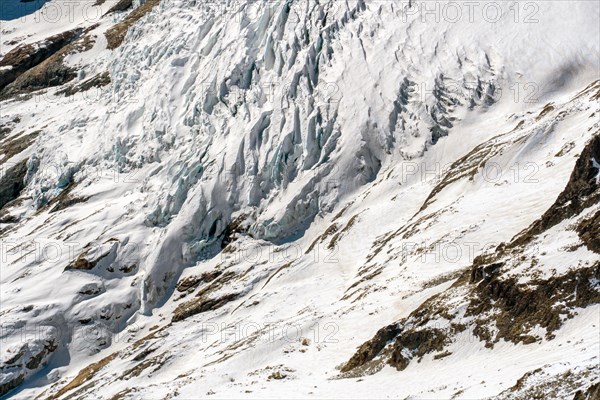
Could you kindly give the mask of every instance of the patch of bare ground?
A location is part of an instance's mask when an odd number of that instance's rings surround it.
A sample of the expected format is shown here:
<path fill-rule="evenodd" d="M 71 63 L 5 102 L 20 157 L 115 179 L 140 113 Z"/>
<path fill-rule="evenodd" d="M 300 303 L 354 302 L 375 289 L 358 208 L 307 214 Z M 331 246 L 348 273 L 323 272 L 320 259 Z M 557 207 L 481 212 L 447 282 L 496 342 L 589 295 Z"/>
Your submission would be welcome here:
<path fill-rule="evenodd" d="M 344 293 L 345 293 L 341 300 L 347 300 L 354 296 L 360 292 L 365 293 L 365 291 L 358 290 L 350 291 L 353 289 L 362 284 L 371 280 L 383 272 L 383 267 L 379 267 L 372 272 L 364 275 L 360 279 L 356 281 L 347 288 Z M 353 302 L 361 298 L 361 295 L 353 300 Z"/>
<path fill-rule="evenodd" d="M 420 212 L 415 213 L 409 222 L 395 231 L 389 232 L 379 238 L 372 244 L 371 251 L 367 257 L 367 264 L 371 262 L 385 247 L 393 239 L 400 236 L 404 240 L 408 239 L 420 231 L 426 230 L 430 226 L 436 223 L 440 215 L 450 210 L 450 207 L 439 210 L 429 214 L 424 215 L 413 221 L 418 215 Z"/>
<path fill-rule="evenodd" d="M 291 268 L 292 263 L 286 263 L 278 268 L 273 274 L 271 274 L 264 284 L 261 289 L 264 289 L 272 279 L 284 270 L 289 268 L 290 266 Z"/>
<path fill-rule="evenodd" d="M 376 358 L 384 348 L 394 339 L 400 334 L 402 330 L 398 324 L 392 324 L 383 328 L 382 328 L 375 334 L 373 338 L 361 345 L 348 362 L 345 363 L 341 368 L 341 372 L 345 373 L 362 366 Z"/>
<path fill-rule="evenodd" d="M 464 274 L 464 270 L 461 270 L 441 275 L 424 283 L 422 287 L 424 289 L 426 289 L 434 287 L 450 281 L 458 279 L 460 276 Z"/>
<path fill-rule="evenodd" d="M 545 279 L 534 280 L 525 284 L 518 284 L 515 278 L 503 279 L 499 277 L 503 265 L 500 263 L 478 266 L 477 261 L 471 272 L 471 283 L 476 283 L 474 295 L 467 308 L 465 316 L 474 316 L 473 333 L 485 342 L 488 348 L 501 339 L 515 343 L 521 342 L 528 344 L 538 340 L 537 336 L 531 333 L 536 326 L 546 329 L 546 339 L 552 339 L 555 331 L 561 327 L 565 318 L 573 318 L 575 308 L 582 308 L 600 302 L 600 292 L 590 282 L 600 279 L 600 261 L 591 267 L 572 270 L 564 275 Z M 496 334 L 492 334 L 488 327 L 494 325 L 495 322 Z"/>
<path fill-rule="evenodd" d="M 555 157 L 562 157 L 570 152 L 575 146 L 575 142 L 571 141 L 566 143 L 565 143 L 561 149 L 555 155 Z"/>
<path fill-rule="evenodd" d="M 20 45 L 8 52 L 0 61 L 0 71 L 0 90 L 4 89 L 8 85 L 13 82 L 23 73 L 41 63 L 78 37 L 84 31 L 81 29 L 74 29 L 50 37 L 36 43 Z"/>
<path fill-rule="evenodd" d="M 195 275 L 187 277 L 181 280 L 177 285 L 176 289 L 180 292 L 186 292 L 190 293 L 196 289 L 201 283 L 209 283 L 213 281 L 222 275 L 223 271 L 216 269 L 215 270 L 203 273 L 199 276 Z"/>
<path fill-rule="evenodd" d="M 355 224 L 358 220 L 359 215 L 353 215 L 343 229 L 336 233 L 335 234 L 331 240 L 327 247 L 330 250 L 334 249 L 337 245 L 337 243 L 341 237 L 351 229 Z"/>
<path fill-rule="evenodd" d="M 547 103 L 539 114 L 536 118 L 536 122 L 540 120 L 549 113 L 554 110 L 555 110 L 553 103 Z"/>
<path fill-rule="evenodd" d="M 148 13 L 156 6 L 160 3 L 160 0 L 147 0 L 147 1 L 135 9 L 121 22 L 108 29 L 105 33 L 106 38 L 108 43 L 107 48 L 112 50 L 118 48 L 123 42 L 129 28 Z"/>
<path fill-rule="evenodd" d="M 68 66 L 63 63 L 64 59 L 67 55 L 88 51 L 94 44 L 95 38 L 86 33 L 96 26 L 94 26 L 81 33 L 81 36 L 65 45 L 38 64 L 22 73 L 11 83 L 4 88 L 0 93 L 0 98 L 5 99 L 19 95 L 34 92 L 38 90 L 44 89 L 61 85 L 72 80 L 77 76 L 77 72 L 75 68 Z"/>
<path fill-rule="evenodd" d="M 221 249 L 226 252 L 229 252 L 233 248 L 229 246 L 234 243 L 240 234 L 244 234 L 247 233 L 247 227 L 248 223 L 247 221 L 248 215 L 242 214 L 236 218 L 228 224 L 220 235 L 221 239 Z"/>
<path fill-rule="evenodd" d="M 600 254 L 600 209 L 591 217 L 583 220 L 577 225 L 576 230 L 580 238 L 584 244 L 589 250 Z"/>
<path fill-rule="evenodd" d="M 21 134 L 14 136 L 0 144 L 0 149 L 2 156 L 0 163 L 1 166 L 3 164 L 14 156 L 22 152 L 33 144 L 34 141 L 41 132 L 42 131 L 35 131 L 28 134 Z"/>
<path fill-rule="evenodd" d="M 599 382 L 592 385 L 586 390 L 587 389 L 578 390 L 573 398 L 573 400 L 596 400 L 600 399 L 600 382 Z"/>
<path fill-rule="evenodd" d="M 424 202 L 419 211 L 420 212 L 426 209 L 434 200 L 435 196 L 448 186 L 453 183 L 466 178 L 472 181 L 478 171 L 485 166 L 486 161 L 501 153 L 508 143 L 501 142 L 497 139 L 509 134 L 505 133 L 492 138 L 488 141 L 477 146 L 464 156 L 452 164 L 440 182 L 434 188 L 430 193 Z"/>
<path fill-rule="evenodd" d="M 562 326 L 565 320 L 574 316 L 577 310 L 600 302 L 600 291 L 597 283 L 600 279 L 600 261 L 590 266 L 575 265 L 562 275 L 554 275 L 548 278 L 533 277 L 525 284 L 505 274 L 515 265 L 527 262 L 523 250 L 544 231 L 566 219 L 583 214 L 589 207 L 598 202 L 598 188 L 595 177 L 598 172 L 592 170 L 591 158 L 600 159 L 600 137 L 596 136 L 588 144 L 579 157 L 567 186 L 543 217 L 535 222 L 508 245 L 502 244 L 496 248 L 495 252 L 476 257 L 470 269 L 460 275 L 449 289 L 430 298 L 413 311 L 407 318 L 379 330 L 372 339 L 361 345 L 352 357 L 341 367 L 342 377 L 354 376 L 358 371 L 362 373 L 376 372 L 385 362 L 401 370 L 407 367 L 413 358 L 420 358 L 429 353 L 443 351 L 446 345 L 459 333 L 467 329 L 462 318 L 471 321 L 469 329 L 490 348 L 501 339 L 514 343 L 530 344 L 540 340 L 539 329 L 543 329 L 547 340 L 552 340 L 555 332 Z M 598 226 L 600 219 L 597 212 L 592 217 L 581 220 L 576 229 L 589 250 L 596 251 Z M 468 303 L 464 315 L 451 301 L 457 298 L 467 299 Z M 432 323 L 446 328 L 430 328 Z"/>
<path fill-rule="evenodd" d="M 110 75 L 108 71 L 98 74 L 91 78 L 79 84 L 68 87 L 62 90 L 57 92 L 57 95 L 64 95 L 68 97 L 77 94 L 75 93 L 85 92 L 95 87 L 97 88 L 106 86 L 110 84 L 111 80 Z"/>
<path fill-rule="evenodd" d="M 89 244 L 84 247 L 81 253 L 76 259 L 72 261 L 65 267 L 64 271 L 69 271 L 73 270 L 86 271 L 91 270 L 96 267 L 100 261 L 107 257 L 111 254 L 111 251 L 109 250 L 98 256 L 92 248 L 93 247 Z M 106 242 L 118 242 L 118 239 L 110 239 Z M 88 253 L 91 253 L 92 257 L 89 257 Z"/>
<path fill-rule="evenodd" d="M 126 370 L 119 378 L 121 380 L 128 380 L 132 378 L 136 377 L 140 375 L 146 370 L 152 368 L 152 369 L 149 373 L 155 372 L 163 366 L 171 357 L 168 353 L 168 351 L 154 357 L 147 359 L 143 360 L 133 367 Z"/>
<path fill-rule="evenodd" d="M 554 204 L 537 220 L 530 226 L 515 237 L 509 247 L 513 248 L 521 245 L 531 240 L 532 237 L 538 235 L 566 219 L 570 218 L 597 203 L 600 201 L 600 193 L 599 186 L 596 182 L 596 177 L 599 171 L 593 167 L 592 158 L 600 163 L 600 135 L 595 135 L 585 147 L 577 161 L 575 167 L 565 188 L 559 195 Z"/>
<path fill-rule="evenodd" d="M 450 289 L 427 300 L 406 318 L 379 330 L 372 339 L 360 346 L 354 355 L 341 368 L 341 373 L 347 373 L 355 369 L 378 371 L 377 365 L 386 363 L 400 370 L 405 369 L 414 358 L 420 359 L 428 353 L 442 352 L 455 336 L 467 328 L 458 317 L 459 311 L 448 304 L 451 299 L 460 295 L 470 299 L 465 316 L 474 318 L 471 328 L 474 335 L 491 347 L 501 339 L 515 343 L 531 343 L 538 340 L 534 333 L 540 327 L 545 328 L 548 340 L 553 338 L 553 332 L 561 327 L 565 317 L 573 317 L 575 308 L 581 308 L 600 302 L 600 293 L 588 283 L 600 278 L 600 263 L 592 267 L 576 270 L 564 275 L 519 286 L 514 280 L 503 280 L 499 279 L 501 264 L 476 266 L 459 278 Z M 427 328 L 428 323 L 439 321 L 447 328 Z M 488 326 L 496 326 L 495 332 L 489 331 Z M 577 297 L 572 296 L 577 285 Z"/>
<path fill-rule="evenodd" d="M 110 400 L 122 400 L 126 398 L 127 398 L 128 395 L 132 393 L 134 393 L 137 391 L 133 388 L 127 388 L 115 394 Z"/>
<path fill-rule="evenodd" d="M 22 160 L 22 161 L 8 169 L 0 175 L 0 210 L 6 205 L 18 198 L 25 186 L 24 180 L 27 172 L 27 160 Z"/>
<path fill-rule="evenodd" d="M 596 80 L 590 84 L 584 89 L 576 95 L 573 97 L 572 101 L 578 99 L 587 95 L 590 95 L 590 100 L 599 100 L 600 98 L 600 80 Z"/>
<path fill-rule="evenodd" d="M 126 11 L 133 6 L 133 1 L 131 0 L 119 0 L 116 4 L 109 9 L 104 15 L 104 16 L 117 12 L 122 12 Z"/>
<path fill-rule="evenodd" d="M 76 377 L 54 394 L 44 398 L 48 400 L 55 400 L 60 398 L 72 390 L 78 388 L 85 383 L 90 381 L 98 372 L 116 358 L 119 353 L 115 352 L 95 363 L 88 365 L 79 372 Z M 44 392 L 36 398 L 39 399 L 43 398 Z"/>
<path fill-rule="evenodd" d="M 14 129 L 15 125 L 21 122 L 21 120 L 19 116 L 14 116 L 16 117 L 13 117 L 12 121 L 8 121 L 0 124 L 0 141 L 5 139 Z"/>
<path fill-rule="evenodd" d="M 342 210 L 339 211 L 338 214 L 336 214 L 332 220 L 332 222 L 334 222 L 343 216 L 346 211 L 354 204 L 354 201 L 350 201 L 352 202 L 347 203 Z"/>
<path fill-rule="evenodd" d="M 66 398 L 76 398 L 79 396 L 85 397 L 84 393 L 97 385 L 93 380 L 101 370 L 118 357 L 123 359 L 131 355 L 141 347 L 157 337 L 167 328 L 172 325 L 168 324 L 154 330 L 143 338 L 139 339 L 122 351 L 112 353 L 99 361 L 91 364 L 82 369 L 73 379 L 63 386 L 55 393 L 51 395 L 47 395 L 45 390 L 35 400 L 58 400 L 67 394 Z M 65 381 L 60 381 L 52 386 L 52 388 L 57 388 Z M 144 357 L 138 359 L 140 362 Z M 70 391 L 75 391 L 68 395 Z"/>
<path fill-rule="evenodd" d="M 223 307 L 226 304 L 238 298 L 239 294 L 235 293 L 231 293 L 215 298 L 208 298 L 203 296 L 179 305 L 175 310 L 172 318 L 172 322 L 178 322 L 194 315 Z"/>
<path fill-rule="evenodd" d="M 597 375 L 592 368 L 582 369 L 576 372 L 571 370 L 555 375 L 551 375 L 541 367 L 523 374 L 523 376 L 519 378 L 513 386 L 505 390 L 495 398 L 499 400 L 521 400 L 537 399 L 541 400 L 552 399 L 593 400 L 600 399 L 600 382 L 589 384 L 590 377 Z"/>
<path fill-rule="evenodd" d="M 25 375 L 21 373 L 15 376 L 11 379 L 6 381 L 1 384 L 0 385 L 0 396 L 3 396 L 8 393 L 12 390 L 16 388 L 23 383 L 24 379 L 25 379 Z"/>
<path fill-rule="evenodd" d="M 0 140 L 2 140 L 11 133 L 12 129 L 13 128 L 3 125 L 1 125 L 0 128 Z"/>
<path fill-rule="evenodd" d="M 337 224 L 334 223 L 327 228 L 324 233 L 320 235 L 314 240 L 306 251 L 305 254 L 307 254 L 311 253 L 316 245 L 324 240 L 328 237 L 338 232 L 338 228 Z"/>

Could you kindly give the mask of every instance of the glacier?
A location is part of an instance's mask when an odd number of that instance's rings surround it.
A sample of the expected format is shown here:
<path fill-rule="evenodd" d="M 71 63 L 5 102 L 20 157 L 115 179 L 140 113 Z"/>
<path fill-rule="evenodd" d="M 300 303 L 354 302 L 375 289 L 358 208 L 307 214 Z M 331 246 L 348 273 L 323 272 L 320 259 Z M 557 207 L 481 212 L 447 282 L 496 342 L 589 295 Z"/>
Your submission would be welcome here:
<path fill-rule="evenodd" d="M 598 297 L 577 306 L 552 338 L 531 332 L 531 343 L 513 343 L 504 337 L 490 347 L 474 329 L 398 372 L 388 364 L 342 372 L 355 351 L 382 327 L 403 319 L 432 298 L 448 298 L 448 308 L 464 309 L 471 293 L 453 289 L 479 256 L 493 252 L 539 220 L 566 188 L 580 155 L 599 134 L 600 5 L 596 2 L 431 2 L 380 0 L 302 0 L 244 1 L 157 0 L 69 4 L 52 0 L 31 14 L 1 22 L 0 52 L 9 69 L 15 69 L 23 52 L 35 53 L 50 38 L 72 30 L 68 43 L 22 73 L 0 90 L 1 188 L 7 201 L 0 210 L 1 268 L 0 394 L 16 398 L 97 398 L 304 397 L 529 398 L 517 380 L 551 398 L 573 398 L 577 390 L 598 387 Z M 598 252 L 570 227 L 587 221 L 599 208 L 595 202 L 544 233 L 521 248 L 512 271 L 523 284 L 599 265 Z M 460 313 L 461 323 L 469 327 L 476 319 Z M 548 387 L 568 371 L 574 377 Z M 584 283 L 599 294 L 598 281 Z"/>

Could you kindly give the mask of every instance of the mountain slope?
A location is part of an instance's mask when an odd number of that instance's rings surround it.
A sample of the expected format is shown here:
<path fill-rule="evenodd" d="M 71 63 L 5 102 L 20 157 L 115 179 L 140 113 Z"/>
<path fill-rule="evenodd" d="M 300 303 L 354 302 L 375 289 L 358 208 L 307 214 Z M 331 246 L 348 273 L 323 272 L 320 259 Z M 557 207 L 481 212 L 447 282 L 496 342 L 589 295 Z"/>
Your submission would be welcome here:
<path fill-rule="evenodd" d="M 597 3 L 535 3 L 535 16 L 502 3 L 498 21 L 476 12 L 473 20 L 436 18 L 416 3 L 381 1 L 290 1 L 222 3 L 149 0 L 145 2 L 103 2 L 97 19 L 78 17 L 58 23 L 4 22 L 0 76 L 2 117 L 1 302 L 2 325 L 0 393 L 19 398 L 129 398 L 266 397 L 292 393 L 296 397 L 407 397 L 527 397 L 538 389 L 558 399 L 598 383 L 597 181 L 599 100 Z M 555 388 L 543 386 L 570 369 L 572 378 Z M 555 292 L 561 307 L 542 301 Z M 583 297 L 568 297 L 574 286 Z M 457 368 L 472 375 L 456 376 Z"/>

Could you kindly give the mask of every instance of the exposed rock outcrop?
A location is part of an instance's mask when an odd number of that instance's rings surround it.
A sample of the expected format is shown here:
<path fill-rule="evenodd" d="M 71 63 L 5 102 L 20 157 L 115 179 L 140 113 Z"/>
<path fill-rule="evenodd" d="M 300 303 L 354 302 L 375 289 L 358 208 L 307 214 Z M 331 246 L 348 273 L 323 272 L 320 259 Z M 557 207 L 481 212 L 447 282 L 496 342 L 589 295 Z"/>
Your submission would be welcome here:
<path fill-rule="evenodd" d="M 18 197 L 25 186 L 24 180 L 27 172 L 27 160 L 24 160 L 8 169 L 0 175 L 0 210 L 8 203 L 14 200 Z"/>
<path fill-rule="evenodd" d="M 176 322 L 181 321 L 193 315 L 217 309 L 234 300 L 239 296 L 234 293 L 229 294 L 216 298 L 210 298 L 200 297 L 188 302 L 181 304 L 175 311 L 171 322 Z"/>
<path fill-rule="evenodd" d="M 48 338 L 43 340 L 39 339 L 26 343 L 16 350 L 12 356 L 0 364 L 0 395 L 1 397 L 20 385 L 24 380 L 26 376 L 30 375 L 39 369 L 48 362 L 48 360 L 58 347 L 58 341 L 54 338 Z"/>
<path fill-rule="evenodd" d="M 596 134 L 582 152 L 576 163 L 575 167 L 565 188 L 558 197 L 553 205 L 544 213 L 542 217 L 535 222 L 528 228 L 517 236 L 510 245 L 510 247 L 516 247 L 530 240 L 532 236 L 538 235 L 543 232 L 562 221 L 575 215 L 594 204 L 597 204 L 600 200 L 600 194 L 598 178 L 600 170 L 596 168 L 594 162 L 600 162 L 600 134 Z"/>
<path fill-rule="evenodd" d="M 75 29 L 52 36 L 42 41 L 36 43 L 20 45 L 7 53 L 0 61 L 0 91 L 13 82 L 22 74 L 46 60 L 56 53 L 61 49 L 78 38 L 84 30 L 81 29 Z"/>
<path fill-rule="evenodd" d="M 133 6 L 133 0 L 119 0 L 116 4 L 109 9 L 104 15 L 108 15 L 117 12 L 122 12 L 126 11 Z"/>
<path fill-rule="evenodd" d="M 574 265 L 565 272 L 546 278 L 534 278 L 522 283 L 508 272 L 518 266 L 536 265 L 537 261 L 524 256 L 526 248 L 542 233 L 563 221 L 580 216 L 576 229 L 582 241 L 592 251 L 598 251 L 597 234 L 600 230 L 600 210 L 586 218 L 584 214 L 591 206 L 597 206 L 600 195 L 600 187 L 596 179 L 598 171 L 594 171 L 592 160 L 600 160 L 600 137 L 595 135 L 582 152 L 565 188 L 545 214 L 507 245 L 501 244 L 494 252 L 477 257 L 470 269 L 461 275 L 449 289 L 429 299 L 403 320 L 379 330 L 373 338 L 359 347 L 355 354 L 340 369 L 346 374 L 360 367 L 365 367 L 376 359 L 379 364 L 386 362 L 400 370 L 405 369 L 413 358 L 444 349 L 452 337 L 467 329 L 467 322 L 472 333 L 490 347 L 503 338 L 507 342 L 529 344 L 540 340 L 539 329 L 545 330 L 546 339 L 552 340 L 557 330 L 561 328 L 565 319 L 572 318 L 578 310 L 600 302 L 600 261 L 588 266 Z M 466 308 L 454 306 L 452 300 L 459 298 L 469 299 Z M 440 324 L 444 329 L 430 328 L 431 324 Z"/>
<path fill-rule="evenodd" d="M 106 86 L 110 84 L 111 82 L 110 74 L 108 72 L 104 72 L 96 75 L 91 78 L 86 80 L 81 83 L 68 87 L 58 92 L 59 95 L 72 96 L 76 94 L 76 93 L 85 92 L 93 88 L 98 88 Z"/>
<path fill-rule="evenodd" d="M 65 57 L 70 54 L 87 51 L 93 46 L 95 39 L 91 36 L 84 33 L 90 31 L 93 27 L 82 32 L 68 43 L 44 59 L 42 62 L 23 72 L 0 92 L 0 98 L 9 98 L 20 94 L 29 93 L 39 90 L 64 84 L 72 80 L 77 76 L 77 72 L 76 68 L 67 65 L 63 62 Z"/>
<path fill-rule="evenodd" d="M 117 49 L 122 43 L 129 28 L 149 12 L 160 3 L 160 0 L 147 0 L 147 1 L 134 10 L 121 22 L 106 31 L 105 35 L 108 42 L 107 49 Z"/>

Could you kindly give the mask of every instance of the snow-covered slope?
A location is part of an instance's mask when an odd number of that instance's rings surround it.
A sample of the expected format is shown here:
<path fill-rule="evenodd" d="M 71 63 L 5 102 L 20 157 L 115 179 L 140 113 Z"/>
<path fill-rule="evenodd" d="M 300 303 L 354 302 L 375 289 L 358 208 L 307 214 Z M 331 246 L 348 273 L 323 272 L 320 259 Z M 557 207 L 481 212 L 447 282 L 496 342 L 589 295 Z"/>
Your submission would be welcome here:
<path fill-rule="evenodd" d="M 600 309 L 598 219 L 600 5 L 596 2 L 423 2 L 363 0 L 192 1 L 175 0 L 105 1 L 73 7 L 57 22 L 43 16 L 64 3 L 50 0 L 36 13 L 2 23 L 0 71 L 0 193 L 1 287 L 0 394 L 20 398 L 81 398 L 326 397 L 509 398 L 594 396 L 598 394 Z"/>

